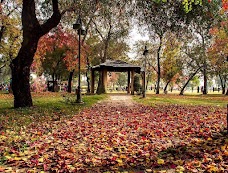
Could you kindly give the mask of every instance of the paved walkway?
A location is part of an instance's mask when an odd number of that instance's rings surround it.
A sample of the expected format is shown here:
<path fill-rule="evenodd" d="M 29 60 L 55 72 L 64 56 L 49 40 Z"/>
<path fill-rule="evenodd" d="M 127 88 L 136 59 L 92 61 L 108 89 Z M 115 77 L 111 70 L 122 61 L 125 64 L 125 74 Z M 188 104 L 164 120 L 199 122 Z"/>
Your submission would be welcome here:
<path fill-rule="evenodd" d="M 106 99 L 100 102 L 100 103 L 108 105 L 108 106 L 117 107 L 122 106 L 120 107 L 127 106 L 127 107 L 134 106 L 136 104 L 138 104 L 133 100 L 131 95 L 123 94 L 110 94 L 108 99 Z"/>

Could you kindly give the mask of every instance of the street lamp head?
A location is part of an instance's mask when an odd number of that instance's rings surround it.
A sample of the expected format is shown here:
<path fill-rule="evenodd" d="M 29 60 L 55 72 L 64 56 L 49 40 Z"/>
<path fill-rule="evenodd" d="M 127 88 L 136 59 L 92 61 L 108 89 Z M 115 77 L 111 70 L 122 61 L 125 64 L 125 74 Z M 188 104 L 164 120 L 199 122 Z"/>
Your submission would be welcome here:
<path fill-rule="evenodd" d="M 81 31 L 81 35 L 86 35 L 86 30 L 82 28 Z"/>
<path fill-rule="evenodd" d="M 73 24 L 73 29 L 77 30 L 81 28 L 82 22 L 80 16 L 79 16 L 75 24 Z"/>
<path fill-rule="evenodd" d="M 146 45 L 143 53 L 144 57 L 145 56 L 147 55 L 149 51 L 148 50 Z"/>

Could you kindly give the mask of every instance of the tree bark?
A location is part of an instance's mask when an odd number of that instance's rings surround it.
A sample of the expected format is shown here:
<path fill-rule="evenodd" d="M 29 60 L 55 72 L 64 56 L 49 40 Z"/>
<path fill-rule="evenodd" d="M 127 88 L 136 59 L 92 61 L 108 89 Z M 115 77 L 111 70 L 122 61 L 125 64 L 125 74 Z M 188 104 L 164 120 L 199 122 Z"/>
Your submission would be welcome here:
<path fill-rule="evenodd" d="M 53 14 L 44 24 L 40 25 L 36 17 L 35 2 L 34 0 L 23 0 L 22 15 L 23 41 L 17 57 L 12 61 L 10 65 L 12 73 L 12 87 L 14 98 L 14 108 L 23 107 L 29 107 L 33 105 L 31 96 L 29 78 L 30 80 L 30 68 L 33 61 L 34 55 L 37 49 L 38 42 L 41 37 L 45 34 L 49 32 L 52 28 L 56 27 L 60 21 L 61 17 L 58 6 L 58 0 L 52 0 Z"/>
<path fill-rule="evenodd" d="M 171 81 L 170 79 L 166 84 L 164 88 L 164 92 L 166 95 L 167 91 L 167 88 L 169 84 Z"/>
<path fill-rule="evenodd" d="M 69 74 L 68 82 L 67 91 L 69 93 L 71 93 L 72 89 L 72 83 L 73 75 L 75 70 L 72 70 Z"/>
<path fill-rule="evenodd" d="M 206 95 L 207 93 L 207 66 L 205 61 L 204 64 L 203 69 L 204 67 L 203 72 L 204 83 L 203 94 Z"/>
<path fill-rule="evenodd" d="M 160 42 L 159 47 L 157 51 L 157 69 L 158 67 L 157 74 L 157 81 L 156 94 L 159 94 L 160 84 L 161 73 L 160 62 L 160 52 L 162 44 L 162 36 L 160 36 Z"/>
<path fill-rule="evenodd" d="M 226 80 L 224 78 L 224 81 L 222 77 L 219 73 L 219 76 L 222 88 L 222 94 L 225 94 L 227 92 L 225 91 L 226 85 Z"/>
<path fill-rule="evenodd" d="M 182 88 L 179 95 L 183 95 L 184 94 L 184 90 L 190 81 L 198 72 L 202 67 L 199 67 L 189 78 L 185 84 Z"/>
<path fill-rule="evenodd" d="M 89 74 L 90 70 L 90 65 L 89 58 L 87 55 L 87 69 L 86 73 L 87 85 L 87 93 L 90 93 L 91 92 L 90 87 L 90 77 L 89 76 L 90 72 Z"/>
<path fill-rule="evenodd" d="M 97 90 L 96 92 L 97 94 L 101 94 L 105 93 L 105 89 L 103 81 L 103 74 L 101 70 L 99 73 L 99 78 Z"/>

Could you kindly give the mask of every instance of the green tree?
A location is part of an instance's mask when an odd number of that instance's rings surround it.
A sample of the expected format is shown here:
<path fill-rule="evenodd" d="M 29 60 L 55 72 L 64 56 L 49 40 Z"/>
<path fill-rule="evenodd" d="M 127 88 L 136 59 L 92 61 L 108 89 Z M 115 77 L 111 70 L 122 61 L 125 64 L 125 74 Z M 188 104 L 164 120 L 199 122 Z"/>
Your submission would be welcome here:
<path fill-rule="evenodd" d="M 135 75 L 134 77 L 134 81 L 133 85 L 134 87 L 134 91 L 138 92 L 141 91 L 142 91 L 142 87 L 140 83 L 140 76 L 139 75 Z"/>
<path fill-rule="evenodd" d="M 189 22 L 188 29 L 196 35 L 197 35 L 197 40 L 200 44 L 200 49 L 198 51 L 201 57 L 198 65 L 203 67 L 200 69 L 202 74 L 203 74 L 204 85 L 203 90 L 203 94 L 207 94 L 207 88 L 208 72 L 209 68 L 208 61 L 208 56 L 206 51 L 207 49 L 210 45 L 210 39 L 211 37 L 209 32 L 211 27 L 216 24 L 219 19 L 220 17 L 221 19 L 221 13 L 219 12 L 221 7 L 220 4 L 217 3 L 213 1 L 214 2 L 210 2 L 207 0 L 202 0 L 202 6 L 194 6 L 191 10 L 187 15 Z"/>
<path fill-rule="evenodd" d="M 126 38 L 128 34 L 128 26 L 129 26 L 128 22 L 127 13 L 126 2 L 114 1 L 103 1 L 103 2 L 99 4 L 100 8 L 97 15 L 93 21 L 94 31 L 94 35 L 97 35 L 96 39 L 98 42 L 97 46 L 100 47 L 97 50 L 97 56 L 99 60 L 98 63 L 102 63 L 106 61 L 108 59 L 114 58 L 114 55 L 112 58 L 111 53 L 112 55 L 111 48 L 110 50 L 112 44 L 117 45 L 119 44 L 117 43 L 124 43 L 124 38 Z M 97 94 L 106 93 L 102 79 L 102 73 L 100 73 L 99 76 L 98 86 L 97 90 Z M 115 48 L 114 45 L 113 48 Z"/>
<path fill-rule="evenodd" d="M 119 75 L 117 81 L 118 84 L 121 88 L 127 84 L 127 78 L 126 73 L 119 73 Z"/>
<path fill-rule="evenodd" d="M 162 73 L 163 79 L 166 83 L 164 89 L 164 94 L 165 92 L 166 94 L 168 85 L 170 84 L 176 75 L 181 73 L 183 68 L 182 69 L 183 64 L 181 58 L 180 59 L 180 54 L 181 42 L 178 42 L 180 41 L 176 39 L 176 35 L 171 33 L 167 34 L 163 55 L 164 59 L 164 60 L 162 63 Z"/>
<path fill-rule="evenodd" d="M 228 54 L 228 44 L 227 46 L 228 38 L 228 26 L 227 28 L 228 20 L 221 22 L 221 24 L 219 27 L 215 27 L 211 29 L 211 32 L 210 32 L 213 38 L 212 44 L 208 49 L 209 60 L 211 67 L 213 75 L 214 74 L 218 76 L 220 80 L 222 88 L 222 93 L 228 95 L 228 89 L 226 93 L 226 88 L 228 80 L 228 64 L 227 60 Z"/>
<path fill-rule="evenodd" d="M 4 72 L 10 72 L 9 67 L 9 65 L 11 62 L 16 56 L 19 50 L 20 44 L 22 39 L 21 34 L 21 29 L 20 24 L 21 26 L 20 16 L 18 11 L 20 10 L 21 6 L 21 4 L 17 1 L 13 2 L 8 0 L 1 0 L 0 7 L 0 69 L 2 72 L 2 74 L 9 75 L 9 74 Z"/>
<path fill-rule="evenodd" d="M 146 26 L 149 33 L 151 37 L 157 44 L 156 58 L 157 60 L 157 66 L 156 70 L 157 74 L 157 85 L 156 94 L 159 94 L 161 75 L 161 62 L 164 38 L 167 32 L 173 31 L 171 32 L 177 31 L 180 27 L 182 22 L 184 22 L 184 17 L 183 17 L 185 13 L 181 2 L 177 1 L 178 2 L 168 1 L 149 1 L 137 0 L 136 3 L 137 9 L 136 7 L 135 15 L 139 22 L 139 25 Z"/>

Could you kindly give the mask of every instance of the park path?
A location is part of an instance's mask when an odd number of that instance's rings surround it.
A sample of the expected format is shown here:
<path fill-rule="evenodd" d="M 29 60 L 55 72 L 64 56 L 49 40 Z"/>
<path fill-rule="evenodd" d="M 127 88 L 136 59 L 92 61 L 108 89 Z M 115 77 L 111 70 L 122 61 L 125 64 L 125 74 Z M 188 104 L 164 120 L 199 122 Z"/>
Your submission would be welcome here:
<path fill-rule="evenodd" d="M 125 107 L 123 106 L 130 107 L 136 105 L 137 103 L 133 100 L 131 95 L 121 94 L 110 94 L 108 98 L 99 102 L 99 104 L 104 104 L 108 106 L 117 107 Z"/>

